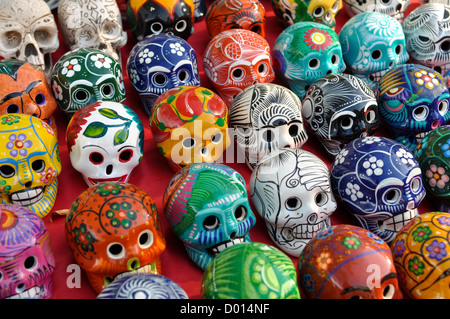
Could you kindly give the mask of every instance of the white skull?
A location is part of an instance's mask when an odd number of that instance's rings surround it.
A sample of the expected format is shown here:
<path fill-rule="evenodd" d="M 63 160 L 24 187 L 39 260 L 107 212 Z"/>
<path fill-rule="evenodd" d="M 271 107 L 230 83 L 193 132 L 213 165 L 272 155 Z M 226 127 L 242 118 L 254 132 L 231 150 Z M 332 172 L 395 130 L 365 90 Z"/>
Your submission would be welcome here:
<path fill-rule="evenodd" d="M 328 167 L 323 161 L 310 152 L 300 149 L 282 149 L 262 159 L 255 168 L 251 174 L 249 193 L 257 211 L 265 221 L 268 232 L 272 240 L 285 252 L 293 256 L 298 257 L 308 242 L 319 232 L 331 226 L 330 215 L 337 209 L 337 204 L 331 189 Z"/>
<path fill-rule="evenodd" d="M 0 55 L 6 59 L 16 59 L 22 61 L 26 61 L 41 68 L 49 80 L 50 78 L 53 64 L 51 54 L 59 48 L 58 29 L 49 6 L 44 0 L 2 0 L 0 3 Z"/>
<path fill-rule="evenodd" d="M 99 0 L 95 1 L 89 0 L 62 0 L 58 7 L 58 18 L 62 33 L 64 37 L 65 44 L 72 50 L 80 48 L 93 48 L 101 50 L 111 55 L 118 61 L 121 59 L 120 50 L 127 42 L 127 34 L 123 29 L 121 13 L 115 0 Z"/>
<path fill-rule="evenodd" d="M 403 22 L 405 12 L 410 4 L 410 0 L 344 0 L 343 3 L 344 8 L 348 15 L 351 17 L 360 13 L 365 12 L 377 12 L 385 14 L 390 16 L 396 19 L 400 22 Z"/>
<path fill-rule="evenodd" d="M 114 181 L 127 182 L 133 169 L 140 163 L 143 155 L 143 147 L 144 133 L 142 123 L 136 113 L 128 107 L 118 102 L 104 101 L 90 104 L 77 111 L 71 119 L 66 132 L 66 138 L 72 166 L 83 175 L 85 181 L 89 187 L 102 182 L 109 182 Z"/>

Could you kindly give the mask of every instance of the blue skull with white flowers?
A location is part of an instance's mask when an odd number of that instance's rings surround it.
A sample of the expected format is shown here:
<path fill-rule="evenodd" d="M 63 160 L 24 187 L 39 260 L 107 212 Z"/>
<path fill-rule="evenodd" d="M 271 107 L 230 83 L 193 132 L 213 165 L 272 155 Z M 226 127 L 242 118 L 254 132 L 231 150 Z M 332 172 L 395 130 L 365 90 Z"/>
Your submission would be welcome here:
<path fill-rule="evenodd" d="M 342 49 L 337 35 L 335 31 L 329 27 L 316 22 L 298 22 L 285 29 L 277 38 L 273 48 L 274 67 L 283 80 L 290 88 L 301 100 L 310 86 L 322 77 L 329 74 L 342 73 L 345 69 L 345 65 L 342 55 Z"/>
<path fill-rule="evenodd" d="M 428 132 L 448 123 L 450 119 L 450 97 L 449 90 L 445 84 L 442 76 L 436 71 L 424 66 L 416 64 L 405 64 L 393 68 L 384 75 L 376 86 L 375 90 L 379 106 L 378 110 L 381 118 L 385 125 L 389 130 L 392 138 L 402 143 L 412 151 L 414 151 L 423 138 Z"/>
<path fill-rule="evenodd" d="M 418 206 L 425 195 L 421 170 L 412 152 L 400 143 L 387 138 L 370 136 L 356 139 L 347 144 L 337 156 L 334 161 L 330 170 L 331 175 L 330 179 L 333 190 L 361 226 L 377 235 L 388 243 L 392 241 L 399 230 L 418 214 Z"/>
<path fill-rule="evenodd" d="M 409 55 L 406 50 L 405 37 L 401 23 L 391 16 L 377 12 L 365 12 L 356 15 L 347 21 L 342 28 L 339 34 L 339 40 L 341 44 L 343 57 L 352 74 L 368 82 L 373 88 L 382 76 L 390 69 L 401 63 L 405 63 L 409 60 Z"/>
<path fill-rule="evenodd" d="M 177 36 L 165 33 L 147 36 L 133 47 L 129 55 L 127 63 L 127 71 L 132 85 L 139 95 L 147 114 L 151 114 L 151 109 L 155 101 L 161 94 L 174 87 L 182 86 L 200 86 L 200 80 L 196 55 L 194 49 L 183 39 Z"/>

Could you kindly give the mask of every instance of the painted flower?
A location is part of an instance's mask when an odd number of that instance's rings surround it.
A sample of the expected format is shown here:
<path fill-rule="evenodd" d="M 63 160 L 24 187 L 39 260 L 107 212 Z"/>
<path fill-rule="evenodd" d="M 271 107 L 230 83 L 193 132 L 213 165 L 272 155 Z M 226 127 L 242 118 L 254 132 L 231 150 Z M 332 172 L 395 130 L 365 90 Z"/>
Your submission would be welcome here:
<path fill-rule="evenodd" d="M 310 292 L 314 292 L 315 289 L 313 280 L 312 279 L 310 275 L 311 274 L 305 274 L 303 277 L 303 284 L 306 290 Z"/>
<path fill-rule="evenodd" d="M 1 180 L 0 183 L 0 192 L 5 194 L 9 194 L 11 190 L 11 186 L 10 185 L 6 185 L 6 181 L 5 180 Z"/>
<path fill-rule="evenodd" d="M 416 163 L 414 160 L 414 155 L 409 151 L 403 148 L 402 148 L 397 151 L 396 150 L 396 154 L 404 164 L 408 164 L 413 166 L 417 164 Z"/>
<path fill-rule="evenodd" d="M 113 60 L 103 54 L 99 53 L 95 54 L 96 55 L 91 56 L 91 60 L 94 61 L 94 65 L 99 69 L 103 67 L 107 69 L 110 69 L 113 62 Z"/>
<path fill-rule="evenodd" d="M 437 219 L 439 223 L 439 224 L 443 225 L 450 226 L 450 217 L 446 216 L 442 216 L 438 218 Z"/>
<path fill-rule="evenodd" d="M 405 244 L 405 240 L 403 239 L 396 241 L 393 248 L 393 252 L 395 257 L 402 257 L 404 252 L 405 252 L 406 248 Z"/>
<path fill-rule="evenodd" d="M 55 81 L 53 81 L 52 89 L 54 96 L 57 100 L 62 100 L 63 98 L 63 91 L 60 85 Z"/>
<path fill-rule="evenodd" d="M 370 156 L 368 160 L 363 162 L 363 166 L 366 170 L 366 174 L 369 176 L 374 175 L 372 174 L 379 176 L 383 174 L 383 170 L 382 167 L 384 166 L 384 162 L 382 160 L 378 159 L 374 156 Z"/>
<path fill-rule="evenodd" d="M 428 239 L 432 232 L 429 228 L 430 227 L 425 226 L 425 227 L 420 226 L 411 234 L 413 235 L 413 239 L 418 242 L 422 242 Z"/>
<path fill-rule="evenodd" d="M 67 76 L 67 77 L 71 77 L 76 73 L 74 72 L 78 72 L 81 70 L 81 66 L 78 61 L 78 60 L 74 58 L 69 61 L 64 62 L 62 72 L 61 70 L 61 74 Z"/>
<path fill-rule="evenodd" d="M 119 70 L 118 73 L 117 78 L 117 82 L 120 90 L 123 91 L 125 87 L 123 76 L 121 70 Z"/>
<path fill-rule="evenodd" d="M 142 63 L 149 64 L 152 62 L 152 59 L 154 56 L 155 55 L 153 51 L 151 51 L 147 48 L 146 48 L 138 54 L 139 62 L 139 63 L 144 64 Z"/>
<path fill-rule="evenodd" d="M 11 156 L 15 157 L 19 155 L 25 157 L 28 153 L 27 149 L 31 147 L 33 145 L 32 141 L 26 139 L 27 137 L 25 134 L 21 133 L 17 135 L 15 134 L 11 134 L 8 139 L 11 141 L 7 143 L 6 146 L 7 149 L 11 150 L 10 153 Z"/>
<path fill-rule="evenodd" d="M 120 194 L 122 189 L 126 188 L 118 183 L 102 183 L 96 185 L 96 190 L 95 188 L 94 193 L 98 193 L 103 197 L 109 196 L 110 194 L 115 195 Z"/>
<path fill-rule="evenodd" d="M 437 187 L 441 189 L 445 187 L 446 183 L 450 180 L 449 176 L 445 173 L 445 169 L 441 167 L 437 167 L 434 163 L 430 167 L 430 169 L 426 170 L 425 174 L 429 180 L 429 185 L 432 187 Z"/>
<path fill-rule="evenodd" d="M 429 256 L 430 258 L 435 259 L 439 261 L 443 260 L 441 259 L 447 256 L 446 245 L 447 244 L 443 241 L 444 242 L 440 242 L 437 240 L 433 240 L 431 244 L 426 247 L 426 250 L 430 253 Z"/>
<path fill-rule="evenodd" d="M 135 84 L 140 81 L 140 77 L 136 70 L 134 69 L 130 69 L 128 73 L 129 75 L 129 77 L 134 84 Z"/>
<path fill-rule="evenodd" d="M 381 37 L 391 37 L 399 33 L 399 28 L 401 28 L 401 25 L 393 21 L 393 19 L 389 17 L 385 17 L 378 15 L 368 15 L 365 24 L 369 32 L 376 34 Z"/>
<path fill-rule="evenodd" d="M 376 142 L 376 143 L 381 142 L 381 138 L 373 136 L 367 136 L 362 139 L 361 143 L 368 144 L 372 144 Z"/>
<path fill-rule="evenodd" d="M 330 253 L 326 252 L 322 252 L 319 257 L 316 258 L 316 263 L 319 269 L 320 268 L 322 270 L 327 270 L 329 265 L 332 263 L 332 260 L 330 256 Z"/>
<path fill-rule="evenodd" d="M 307 46 L 311 48 L 313 50 L 319 51 L 323 51 L 329 48 L 333 42 L 333 40 L 330 34 L 324 30 L 322 29 L 316 28 L 312 28 L 308 30 L 307 30 L 304 35 L 304 41 L 306 42 Z"/>
<path fill-rule="evenodd" d="M 418 85 L 426 87 L 426 88 L 431 90 L 436 86 L 440 85 L 440 81 L 436 78 L 436 75 L 425 70 L 421 70 L 416 72 L 415 71 L 414 75 L 416 78 L 416 82 Z"/>
<path fill-rule="evenodd" d="M 416 275 L 424 274 L 424 270 L 425 266 L 423 262 L 422 263 L 416 255 L 415 257 L 409 260 L 408 263 L 408 269 Z"/>
<path fill-rule="evenodd" d="M 87 251 L 94 251 L 93 241 L 94 242 L 96 241 L 95 236 L 91 235 L 93 234 L 87 230 L 87 228 L 86 224 L 82 223 L 81 223 L 79 227 L 75 227 L 74 232 L 74 239 L 77 244 L 80 245 L 82 250 Z"/>
<path fill-rule="evenodd" d="M 185 48 L 179 43 L 172 43 L 168 46 L 171 48 L 171 53 L 173 54 L 177 54 L 178 56 L 182 56 L 185 51 Z"/>
<path fill-rule="evenodd" d="M 349 182 L 346 186 L 348 187 L 345 190 L 346 194 L 350 197 L 352 201 L 355 201 L 359 199 L 363 198 L 364 194 L 360 191 L 360 186 L 357 184 L 353 184 Z"/>
<path fill-rule="evenodd" d="M 10 115 L 2 117 L 1 122 L 2 125 L 12 125 L 19 122 L 20 118 L 19 116 Z"/>
<path fill-rule="evenodd" d="M 42 124 L 42 125 L 47 131 L 50 135 L 54 136 L 55 133 L 52 127 L 47 123 L 43 121 Z"/>
<path fill-rule="evenodd" d="M 110 209 L 106 213 L 106 217 L 110 219 L 110 222 L 112 226 L 117 228 L 122 226 L 123 228 L 127 229 L 131 227 L 132 223 L 131 221 L 136 219 L 137 215 L 135 211 L 131 209 L 132 207 L 131 203 L 124 202 L 120 203 L 114 202 L 110 204 Z"/>
<path fill-rule="evenodd" d="M 351 237 L 344 237 L 344 240 L 340 243 L 343 245 L 348 249 L 356 249 L 362 244 L 360 240 L 354 236 L 349 236 Z"/>
<path fill-rule="evenodd" d="M 41 175 L 40 181 L 44 182 L 44 184 L 48 184 L 54 180 L 57 176 L 57 171 L 49 167 L 48 169 L 43 171 L 40 173 Z"/>
<path fill-rule="evenodd" d="M 448 139 L 441 147 L 441 148 L 444 153 L 443 152 L 444 157 L 450 157 L 450 139 Z"/>
<path fill-rule="evenodd" d="M 428 135 L 424 137 L 417 146 L 415 152 L 415 156 L 416 158 L 420 157 L 423 152 L 423 150 L 427 148 L 428 146 Z"/>
<path fill-rule="evenodd" d="M 343 149 L 345 150 L 340 151 L 336 157 L 335 160 L 337 165 L 342 164 L 345 160 L 345 159 L 348 154 L 348 150 L 347 149 Z"/>

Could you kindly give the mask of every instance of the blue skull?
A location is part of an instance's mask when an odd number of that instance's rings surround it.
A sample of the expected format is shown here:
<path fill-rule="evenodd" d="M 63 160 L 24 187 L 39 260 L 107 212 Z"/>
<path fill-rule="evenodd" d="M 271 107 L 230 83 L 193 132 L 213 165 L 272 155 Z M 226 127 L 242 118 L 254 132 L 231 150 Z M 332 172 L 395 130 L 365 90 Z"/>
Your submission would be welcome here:
<path fill-rule="evenodd" d="M 412 151 L 414 151 L 425 135 L 430 131 L 448 123 L 450 119 L 450 114 L 449 110 L 450 98 L 449 90 L 445 84 L 441 75 L 436 71 L 424 66 L 415 64 L 405 64 L 393 68 L 382 77 L 375 89 L 379 106 L 379 113 L 382 120 L 390 132 L 392 138 L 400 142 L 406 146 Z"/>
<path fill-rule="evenodd" d="M 127 63 L 127 72 L 133 86 L 139 95 L 147 114 L 151 114 L 151 109 L 155 101 L 161 94 L 174 87 L 182 86 L 200 86 L 200 80 L 196 55 L 194 49 L 183 39 L 177 36 L 164 33 L 148 36 L 136 44 L 131 51 Z"/>
<path fill-rule="evenodd" d="M 392 241 L 399 230 L 418 214 L 418 206 L 425 195 L 425 189 L 423 185 L 421 169 L 412 152 L 400 143 L 384 137 L 369 136 L 356 139 L 347 144 L 336 157 L 330 170 L 330 179 L 333 190 L 361 226 L 377 235 L 388 243 Z"/>
<path fill-rule="evenodd" d="M 339 40 L 341 44 L 343 57 L 352 74 L 368 82 L 373 89 L 379 80 L 384 74 L 388 70 L 399 64 L 407 62 L 409 56 L 406 50 L 405 37 L 401 23 L 394 18 L 385 14 L 374 12 L 365 12 L 356 15 L 347 21 L 341 30 L 339 36 Z"/>

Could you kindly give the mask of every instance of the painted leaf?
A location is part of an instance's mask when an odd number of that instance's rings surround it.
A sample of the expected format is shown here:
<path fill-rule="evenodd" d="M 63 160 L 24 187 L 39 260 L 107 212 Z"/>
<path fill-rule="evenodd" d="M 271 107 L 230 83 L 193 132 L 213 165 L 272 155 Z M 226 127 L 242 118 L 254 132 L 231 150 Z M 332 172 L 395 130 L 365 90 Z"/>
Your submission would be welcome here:
<path fill-rule="evenodd" d="M 90 123 L 83 133 L 84 136 L 94 138 L 99 138 L 104 136 L 107 132 L 107 128 L 103 123 L 99 122 L 93 122 L 91 123 Z"/>
<path fill-rule="evenodd" d="M 121 130 L 117 131 L 114 137 L 114 145 L 122 144 L 123 143 L 127 140 L 129 133 L 128 129 L 125 128 Z"/>
<path fill-rule="evenodd" d="M 117 119 L 118 117 L 118 115 L 116 111 L 111 109 L 105 108 L 101 108 L 103 109 L 99 109 L 99 113 L 106 117 L 110 118 L 111 119 Z"/>

